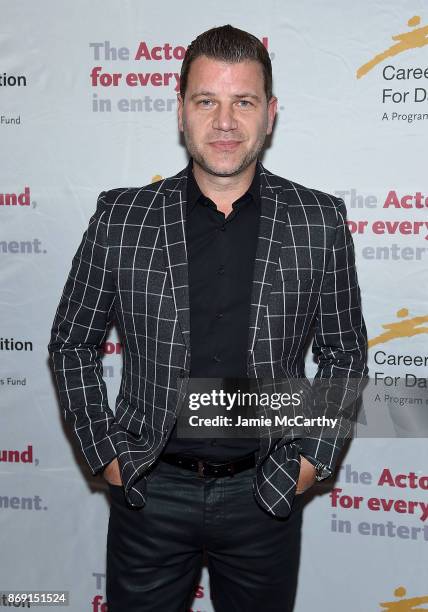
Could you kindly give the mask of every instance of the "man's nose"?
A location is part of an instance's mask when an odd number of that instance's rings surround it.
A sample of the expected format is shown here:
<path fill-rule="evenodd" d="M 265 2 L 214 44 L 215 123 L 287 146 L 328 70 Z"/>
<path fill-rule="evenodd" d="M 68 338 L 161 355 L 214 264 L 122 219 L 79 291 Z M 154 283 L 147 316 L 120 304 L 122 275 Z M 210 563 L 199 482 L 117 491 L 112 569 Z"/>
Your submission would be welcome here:
<path fill-rule="evenodd" d="M 233 107 L 229 105 L 218 105 L 217 111 L 213 121 L 213 128 L 225 131 L 229 131 L 237 128 L 237 120 L 236 120 Z"/>

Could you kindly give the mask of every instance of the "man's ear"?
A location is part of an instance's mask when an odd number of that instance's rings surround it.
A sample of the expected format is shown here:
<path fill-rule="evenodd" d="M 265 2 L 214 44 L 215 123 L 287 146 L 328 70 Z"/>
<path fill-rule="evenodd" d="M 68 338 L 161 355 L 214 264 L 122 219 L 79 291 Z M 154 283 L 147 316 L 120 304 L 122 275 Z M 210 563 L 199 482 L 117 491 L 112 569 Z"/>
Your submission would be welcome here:
<path fill-rule="evenodd" d="M 267 135 L 271 134 L 272 132 L 274 122 L 277 110 L 278 100 L 275 96 L 272 96 L 268 103 L 268 120 Z"/>
<path fill-rule="evenodd" d="M 177 107 L 178 127 L 181 133 L 182 131 L 183 133 L 183 122 L 182 118 L 183 114 L 183 104 L 184 102 L 182 97 L 180 93 L 177 93 Z"/>

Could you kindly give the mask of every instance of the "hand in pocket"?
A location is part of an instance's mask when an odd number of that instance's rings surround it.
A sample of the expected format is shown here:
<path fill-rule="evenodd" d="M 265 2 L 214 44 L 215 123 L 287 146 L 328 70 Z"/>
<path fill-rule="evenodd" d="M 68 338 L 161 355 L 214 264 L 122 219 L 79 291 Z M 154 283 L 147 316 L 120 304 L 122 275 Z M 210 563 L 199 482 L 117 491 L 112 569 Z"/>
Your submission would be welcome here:
<path fill-rule="evenodd" d="M 105 480 L 110 484 L 116 486 L 123 486 L 121 478 L 119 466 L 117 458 L 115 458 L 107 465 L 102 474 Z"/>

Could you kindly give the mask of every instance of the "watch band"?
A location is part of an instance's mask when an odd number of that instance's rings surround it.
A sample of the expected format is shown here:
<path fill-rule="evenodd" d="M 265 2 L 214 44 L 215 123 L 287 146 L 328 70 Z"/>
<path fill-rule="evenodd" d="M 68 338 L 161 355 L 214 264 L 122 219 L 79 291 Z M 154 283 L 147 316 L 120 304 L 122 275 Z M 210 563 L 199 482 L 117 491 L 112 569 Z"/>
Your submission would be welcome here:
<path fill-rule="evenodd" d="M 316 477 L 315 475 L 316 481 L 321 481 L 327 478 L 332 475 L 332 470 L 326 466 L 326 465 L 319 461 L 315 464 Z"/>

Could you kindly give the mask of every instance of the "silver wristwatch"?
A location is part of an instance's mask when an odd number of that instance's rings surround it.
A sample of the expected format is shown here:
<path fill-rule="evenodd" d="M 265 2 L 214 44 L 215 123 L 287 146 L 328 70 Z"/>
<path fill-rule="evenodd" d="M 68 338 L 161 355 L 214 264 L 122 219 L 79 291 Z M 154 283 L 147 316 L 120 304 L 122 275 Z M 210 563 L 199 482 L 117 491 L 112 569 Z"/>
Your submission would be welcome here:
<path fill-rule="evenodd" d="M 318 463 L 314 464 L 315 468 L 316 476 L 316 481 L 321 481 L 327 478 L 332 475 L 332 470 L 326 466 L 326 465 L 319 461 L 316 462 Z"/>

